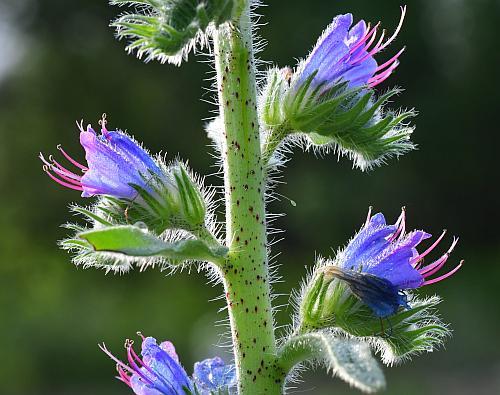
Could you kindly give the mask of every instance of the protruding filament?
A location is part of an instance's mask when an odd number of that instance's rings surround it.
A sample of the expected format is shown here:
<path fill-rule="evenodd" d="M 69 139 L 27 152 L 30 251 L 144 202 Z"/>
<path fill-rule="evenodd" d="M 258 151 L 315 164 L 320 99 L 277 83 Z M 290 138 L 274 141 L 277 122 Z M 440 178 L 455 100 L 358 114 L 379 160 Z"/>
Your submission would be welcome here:
<path fill-rule="evenodd" d="M 462 260 L 454 269 L 447 273 L 441 276 L 431 280 L 427 280 L 422 284 L 425 285 L 429 285 L 443 280 L 451 276 L 457 272 L 462 266 L 464 261 Z"/>
<path fill-rule="evenodd" d="M 391 37 L 379 48 L 379 51 L 384 49 L 385 48 L 396 38 L 400 31 L 402 27 L 405 18 L 406 12 L 406 4 L 405 6 L 401 6 L 401 15 L 399 23 L 395 31 Z"/>
<path fill-rule="evenodd" d="M 83 187 L 80 185 L 76 185 L 72 183 L 69 183 L 65 181 L 61 180 L 52 174 L 49 170 L 49 166 L 45 165 L 43 167 L 44 172 L 52 179 L 59 184 L 64 186 L 68 188 L 80 191 L 83 191 Z"/>
<path fill-rule="evenodd" d="M 419 270 L 419 273 L 425 277 L 428 277 L 437 272 L 444 265 L 448 258 L 451 253 L 458 242 L 458 238 L 455 238 L 452 243 L 449 249 L 443 256 L 433 263 L 427 266 L 426 266 Z"/>
<path fill-rule="evenodd" d="M 395 240 L 398 236 L 403 237 L 405 232 L 406 226 L 406 209 L 403 205 L 402 210 L 402 211 L 395 225 L 397 228 L 393 235 L 387 241 L 391 242 Z"/>
<path fill-rule="evenodd" d="M 401 54 L 405 51 L 406 47 L 403 47 L 400 51 L 389 60 L 381 65 L 377 67 L 376 72 L 377 70 L 377 72 L 382 70 L 389 66 L 397 60 Z"/>
<path fill-rule="evenodd" d="M 369 223 L 371 218 L 371 215 L 373 207 L 371 206 L 369 206 L 369 207 L 366 220 L 365 225 L 366 226 L 368 226 Z"/>
<path fill-rule="evenodd" d="M 106 127 L 107 121 L 107 114 L 105 113 L 103 113 L 99 122 L 99 124 L 101 127 L 101 133 L 105 136 L 107 140 L 111 140 L 110 139 L 109 133 Z"/>
<path fill-rule="evenodd" d="M 438 245 L 444 237 L 447 231 L 445 228 L 442 233 L 434 243 L 429 247 L 421 254 L 420 254 L 411 260 L 410 263 L 412 266 L 416 267 L 416 265 Z"/>
<path fill-rule="evenodd" d="M 74 165 L 85 171 L 89 170 L 88 169 L 87 167 L 81 164 L 72 158 L 62 149 L 61 145 L 58 145 L 57 148 L 64 156 L 64 157 Z"/>
<path fill-rule="evenodd" d="M 376 33 L 376 31 L 380 24 L 380 22 L 378 22 L 363 38 L 359 40 L 359 42 L 354 45 L 350 50 L 350 54 L 352 54 L 371 37 L 373 38 L 370 41 L 367 45 L 368 47 L 373 42 L 374 38 L 374 33 Z"/>

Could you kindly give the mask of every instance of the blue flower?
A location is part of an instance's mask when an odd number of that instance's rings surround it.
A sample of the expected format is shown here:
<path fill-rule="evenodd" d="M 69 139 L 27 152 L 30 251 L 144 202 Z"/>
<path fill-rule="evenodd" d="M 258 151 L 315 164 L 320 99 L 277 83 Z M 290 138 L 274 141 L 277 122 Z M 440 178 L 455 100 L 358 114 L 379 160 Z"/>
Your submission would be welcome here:
<path fill-rule="evenodd" d="M 387 225 L 383 214 L 379 213 L 371 217 L 370 212 L 364 226 L 337 258 L 335 266 L 328 266 L 326 272 L 346 282 L 354 294 L 373 310 L 375 315 L 382 318 L 395 314 L 400 307 L 409 308 L 404 290 L 414 289 L 441 281 L 455 273 L 461 267 L 462 262 L 452 270 L 441 276 L 429 279 L 443 267 L 458 241 L 454 239 L 448 251 L 437 260 L 427 265 L 423 266 L 423 260 L 439 243 L 444 238 L 445 230 L 436 241 L 422 253 L 418 253 L 417 246 L 432 235 L 420 230 L 416 230 L 405 234 L 406 221 L 404 208 L 402 213 L 395 225 Z"/>
<path fill-rule="evenodd" d="M 336 16 L 319 39 L 316 45 L 299 70 L 299 74 L 297 88 L 316 72 L 310 84 L 313 89 L 321 85 L 323 92 L 331 88 L 336 83 L 344 81 L 348 83 L 349 89 L 365 85 L 373 87 L 381 83 L 390 76 L 399 63 L 398 59 L 404 48 L 387 61 L 379 66 L 373 56 L 386 48 L 397 36 L 402 26 L 407 7 L 401 7 L 402 12 L 399 24 L 392 36 L 384 41 L 385 30 L 381 32 L 380 38 L 376 38 L 380 22 L 371 28 L 364 20 L 359 21 L 356 25 L 351 28 L 353 21 L 352 13 Z"/>
<path fill-rule="evenodd" d="M 163 172 L 143 148 L 126 133 L 119 131 L 107 131 L 106 122 L 104 115 L 101 124 L 101 134 L 97 135 L 90 125 L 84 131 L 82 123 L 78 125 L 80 130 L 80 142 L 85 150 L 87 166 L 81 164 L 72 158 L 58 145 L 58 148 L 64 156 L 77 170 L 72 171 L 63 166 L 50 156 L 48 162 L 40 153 L 40 157 L 44 164 L 44 171 L 54 180 L 60 184 L 69 188 L 82 191 L 82 197 L 90 197 L 96 195 L 107 195 L 119 198 L 132 200 L 139 194 L 134 186 L 138 186 L 147 191 L 152 192 L 148 182 L 152 177 L 164 178 Z"/>
<path fill-rule="evenodd" d="M 172 343 L 166 340 L 158 345 L 156 339 L 140 335 L 142 339 L 142 358 L 137 355 L 133 348 L 133 341 L 127 340 L 125 346 L 127 353 L 128 365 L 115 357 L 104 345 L 100 345 L 101 350 L 117 363 L 118 378 L 132 389 L 136 395 L 187 395 L 191 394 L 204 395 L 209 395 L 214 391 L 218 393 L 223 393 L 236 383 L 236 378 L 234 365 L 227 365 L 218 357 L 195 363 L 193 379 L 189 377 L 184 369 L 180 364 L 178 356 Z"/>
<path fill-rule="evenodd" d="M 226 365 L 220 357 L 214 357 L 216 358 L 206 359 L 200 362 L 195 362 L 194 369 L 193 378 L 195 382 L 197 390 L 200 392 L 200 395 L 209 395 L 213 393 L 217 394 L 224 389 L 232 387 L 236 384 L 236 370 L 234 365 Z"/>

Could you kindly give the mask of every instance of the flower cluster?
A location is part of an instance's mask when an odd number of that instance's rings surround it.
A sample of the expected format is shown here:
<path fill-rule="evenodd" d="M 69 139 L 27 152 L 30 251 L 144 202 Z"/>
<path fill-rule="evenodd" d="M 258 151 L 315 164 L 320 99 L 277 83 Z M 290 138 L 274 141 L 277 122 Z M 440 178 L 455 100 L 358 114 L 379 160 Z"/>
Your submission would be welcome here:
<path fill-rule="evenodd" d="M 383 213 L 378 213 L 373 216 L 369 212 L 367 220 L 363 227 L 336 259 L 333 265 L 326 266 L 324 270 L 326 276 L 332 276 L 344 281 L 348 284 L 352 292 L 368 306 L 370 307 L 375 315 L 382 318 L 394 315 L 400 307 L 409 308 L 404 290 L 413 289 L 439 282 L 451 276 L 462 266 L 462 261 L 450 271 L 437 277 L 432 278 L 445 264 L 450 254 L 458 242 L 458 238 L 454 239 L 448 251 L 435 261 L 426 265 L 423 264 L 424 258 L 438 245 L 445 235 L 446 230 L 422 253 L 417 252 L 417 246 L 432 235 L 419 229 L 405 234 L 406 221 L 404 208 L 399 218 L 394 225 L 387 225 Z"/>
<path fill-rule="evenodd" d="M 179 358 L 172 343 L 166 340 L 158 345 L 156 339 L 142 336 L 142 358 L 137 355 L 133 348 L 133 341 L 127 339 L 125 346 L 127 353 L 128 365 L 115 357 L 104 345 L 100 345 L 101 350 L 117 363 L 118 379 L 126 384 L 138 395 L 206 395 L 227 393 L 236 383 L 236 371 L 233 365 L 227 365 L 218 357 L 195 363 L 193 377 L 189 377 L 179 362 Z"/>

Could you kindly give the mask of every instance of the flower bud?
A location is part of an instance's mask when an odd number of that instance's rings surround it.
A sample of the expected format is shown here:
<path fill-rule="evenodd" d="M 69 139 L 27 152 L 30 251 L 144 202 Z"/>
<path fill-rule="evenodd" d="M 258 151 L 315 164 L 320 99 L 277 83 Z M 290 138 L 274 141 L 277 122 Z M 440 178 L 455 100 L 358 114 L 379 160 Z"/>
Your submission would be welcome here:
<path fill-rule="evenodd" d="M 448 335 L 449 331 L 436 314 L 436 306 L 441 300 L 436 297 L 420 299 L 413 293 L 416 289 L 443 281 L 457 272 L 462 265 L 462 261 L 452 269 L 441 275 L 437 274 L 444 266 L 457 243 L 458 239 L 454 239 L 447 251 L 431 263 L 423 264 L 423 260 L 438 246 L 444 236 L 445 232 L 423 251 L 419 253 L 420 245 L 432 235 L 420 230 L 406 232 L 405 209 L 401 214 L 395 224 L 387 224 L 382 213 L 371 216 L 371 210 L 365 224 L 344 249 L 332 260 L 319 260 L 311 278 L 304 287 L 300 301 L 300 322 L 298 332 L 302 333 L 323 328 L 337 328 L 353 336 L 377 339 L 377 346 L 387 351 L 383 358 L 389 363 L 405 358 L 414 353 L 431 350 L 442 342 L 442 338 Z"/>
<path fill-rule="evenodd" d="M 313 147 L 348 155 L 360 169 L 364 170 L 383 163 L 388 157 L 401 155 L 414 147 L 409 138 L 413 130 L 404 121 L 415 115 L 413 111 L 396 112 L 382 110 L 391 97 L 399 93 L 399 89 L 393 89 L 376 98 L 374 88 L 388 78 L 398 66 L 403 49 L 387 61 L 379 65 L 374 57 L 394 40 L 400 31 L 406 10 L 402 8 L 401 20 L 393 35 L 384 41 L 384 33 L 376 40 L 378 24 L 370 29 L 363 20 L 352 26 L 353 18 L 351 14 L 338 15 L 325 31 L 308 57 L 298 65 L 295 71 L 287 68 L 281 70 L 273 69 L 268 72 L 267 81 L 260 99 L 260 114 L 267 136 L 265 155 L 268 162 L 273 152 L 291 135 L 299 136 L 288 140 L 292 142 L 302 141 L 306 148 Z"/>

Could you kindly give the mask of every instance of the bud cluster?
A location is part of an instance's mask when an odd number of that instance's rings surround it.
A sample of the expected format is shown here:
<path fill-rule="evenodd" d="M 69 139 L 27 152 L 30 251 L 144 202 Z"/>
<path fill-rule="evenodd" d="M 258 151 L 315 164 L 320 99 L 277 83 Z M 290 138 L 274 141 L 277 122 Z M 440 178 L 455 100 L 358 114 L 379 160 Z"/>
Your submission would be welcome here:
<path fill-rule="evenodd" d="M 134 12 L 125 14 L 116 19 L 112 24 L 117 30 L 117 37 L 129 40 L 127 48 L 129 52 L 136 51 L 139 58 L 146 54 L 146 61 L 157 59 L 161 61 L 179 65 L 183 59 L 187 59 L 188 54 L 198 42 L 205 43 L 207 30 L 212 25 L 217 26 L 231 19 L 237 7 L 234 0 L 145 0 L 140 2 L 141 7 Z M 111 0 L 111 5 L 122 5 L 136 6 L 138 2 L 134 0 Z"/>

